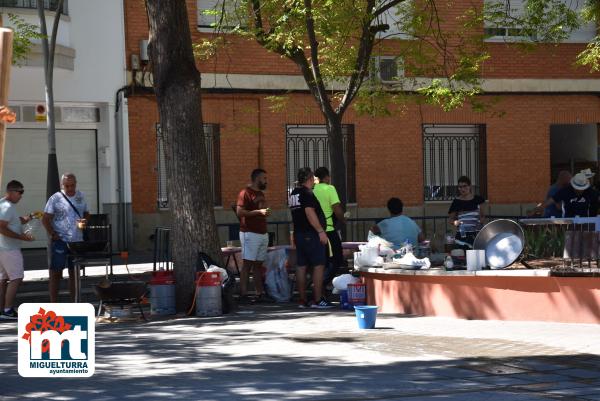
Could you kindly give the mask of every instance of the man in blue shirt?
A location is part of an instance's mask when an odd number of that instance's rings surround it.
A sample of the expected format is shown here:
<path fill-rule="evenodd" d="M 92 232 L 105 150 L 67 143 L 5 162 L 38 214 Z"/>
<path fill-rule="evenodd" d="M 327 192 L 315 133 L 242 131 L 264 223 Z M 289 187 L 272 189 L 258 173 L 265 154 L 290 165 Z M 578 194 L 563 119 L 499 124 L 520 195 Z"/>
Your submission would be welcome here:
<path fill-rule="evenodd" d="M 59 285 L 62 278 L 64 267 L 68 267 L 69 277 L 69 287 L 72 301 L 74 300 L 75 288 L 73 263 L 69 255 L 68 243 L 83 241 L 83 228 L 85 228 L 85 222 L 89 215 L 88 207 L 83 193 L 76 189 L 77 181 L 75 175 L 71 173 L 64 173 L 61 178 L 61 186 L 62 190 L 52 195 L 47 201 L 42 222 L 51 240 L 50 248 L 51 256 L 49 271 L 49 284 L 50 302 L 57 302 Z"/>
<path fill-rule="evenodd" d="M 558 175 L 556 181 L 548 190 L 545 200 L 547 201 L 557 195 L 558 192 L 563 189 L 568 187 L 570 185 L 570 181 L 572 177 L 569 171 L 561 170 Z M 552 217 L 561 217 L 563 212 L 553 201 L 544 208 L 544 212 L 543 217 L 547 218 Z"/>
<path fill-rule="evenodd" d="M 382 237 L 393 244 L 394 249 L 400 248 L 407 239 L 413 246 L 425 239 L 418 225 L 413 220 L 406 216 L 402 215 L 403 209 L 403 202 L 398 198 L 390 198 L 387 203 L 387 207 L 392 217 L 383 220 L 370 229 L 373 233 Z"/>

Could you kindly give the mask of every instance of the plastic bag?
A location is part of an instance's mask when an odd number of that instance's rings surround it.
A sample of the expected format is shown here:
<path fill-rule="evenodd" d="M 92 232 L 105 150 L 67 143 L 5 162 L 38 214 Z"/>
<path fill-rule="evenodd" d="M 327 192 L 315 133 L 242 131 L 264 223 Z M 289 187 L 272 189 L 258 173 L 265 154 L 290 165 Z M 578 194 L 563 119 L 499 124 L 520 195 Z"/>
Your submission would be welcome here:
<path fill-rule="evenodd" d="M 268 253 L 264 264 L 267 269 L 265 283 L 267 292 L 276 302 L 288 302 L 291 298 L 291 288 L 288 275 L 286 268 L 287 254 L 285 249 L 280 249 Z"/>
<path fill-rule="evenodd" d="M 360 279 L 357 277 L 355 277 L 350 274 L 343 274 L 339 276 L 338 276 L 333 279 L 332 284 L 337 291 L 346 291 L 347 289 L 348 284 L 355 284 L 360 282 Z"/>
<path fill-rule="evenodd" d="M 368 241 L 366 245 L 368 247 L 376 247 L 378 250 L 378 256 L 392 256 L 395 252 L 393 248 L 394 244 L 386 240 L 382 237 L 374 234 L 370 231 L 368 233 Z"/>
<path fill-rule="evenodd" d="M 367 239 L 369 247 L 370 246 L 377 245 L 379 245 L 383 247 L 392 248 L 394 244 L 382 237 L 375 234 L 371 231 L 370 232 L 369 230 Z"/>
<path fill-rule="evenodd" d="M 222 268 L 215 265 L 212 265 L 205 271 L 210 272 L 218 272 L 220 273 L 221 281 L 222 284 L 226 282 L 228 278 L 228 275 L 227 270 Z"/>

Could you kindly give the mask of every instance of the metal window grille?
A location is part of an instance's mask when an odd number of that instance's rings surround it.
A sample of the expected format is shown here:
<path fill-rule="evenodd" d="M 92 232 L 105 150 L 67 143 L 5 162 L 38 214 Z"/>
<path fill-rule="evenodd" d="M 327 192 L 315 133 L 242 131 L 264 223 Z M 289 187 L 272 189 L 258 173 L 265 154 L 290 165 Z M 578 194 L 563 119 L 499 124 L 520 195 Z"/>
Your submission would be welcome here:
<path fill-rule="evenodd" d="M 0 0 L 0 7 L 17 8 L 33 9 L 37 9 L 37 0 Z M 58 6 L 59 0 L 44 0 L 44 9 L 51 11 L 56 11 Z M 63 5 L 63 9 L 62 13 L 68 16 L 68 1 L 64 0 Z"/>
<path fill-rule="evenodd" d="M 204 124 L 203 128 L 205 139 L 205 146 L 208 158 L 210 184 L 213 194 L 215 206 L 219 206 L 222 202 L 221 195 L 220 151 L 220 136 L 218 124 Z M 160 124 L 156 123 L 157 145 L 157 178 L 158 188 L 157 202 L 158 208 L 164 210 L 169 209 L 169 195 L 167 187 L 167 170 L 165 154 L 165 144 Z"/>
<path fill-rule="evenodd" d="M 473 191 L 486 198 L 487 194 L 486 142 L 485 125 L 435 125 L 425 124 L 423 128 L 424 196 L 425 201 L 443 201 L 452 200 L 457 194 L 457 181 L 460 176 L 466 175 L 471 179 Z"/>
<path fill-rule="evenodd" d="M 303 167 L 311 167 L 313 170 L 321 166 L 324 166 L 331 170 L 328 147 L 329 142 L 325 125 L 286 125 L 287 188 L 288 194 L 293 190 L 298 170 Z M 345 163 L 346 164 L 347 196 L 346 198 L 349 203 L 356 203 L 355 157 L 355 146 L 354 125 L 343 125 L 342 127 Z"/>

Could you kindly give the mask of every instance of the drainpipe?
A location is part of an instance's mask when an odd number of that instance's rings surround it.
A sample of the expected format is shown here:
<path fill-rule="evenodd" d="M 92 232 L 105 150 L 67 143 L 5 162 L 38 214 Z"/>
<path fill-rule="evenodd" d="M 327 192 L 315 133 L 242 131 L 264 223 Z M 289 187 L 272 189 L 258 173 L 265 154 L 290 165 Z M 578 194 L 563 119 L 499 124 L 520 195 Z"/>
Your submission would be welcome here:
<path fill-rule="evenodd" d="M 128 234 L 129 220 L 129 216 L 127 208 L 127 202 L 129 187 L 126 183 L 125 170 L 129 171 L 128 164 L 125 160 L 125 151 L 128 150 L 128 139 L 126 142 L 125 133 L 126 113 L 124 109 L 125 92 L 128 87 L 124 86 L 117 91 L 115 97 L 115 127 L 116 133 L 117 171 L 118 212 L 118 228 L 117 226 L 119 248 L 122 250 L 129 250 L 129 238 Z"/>

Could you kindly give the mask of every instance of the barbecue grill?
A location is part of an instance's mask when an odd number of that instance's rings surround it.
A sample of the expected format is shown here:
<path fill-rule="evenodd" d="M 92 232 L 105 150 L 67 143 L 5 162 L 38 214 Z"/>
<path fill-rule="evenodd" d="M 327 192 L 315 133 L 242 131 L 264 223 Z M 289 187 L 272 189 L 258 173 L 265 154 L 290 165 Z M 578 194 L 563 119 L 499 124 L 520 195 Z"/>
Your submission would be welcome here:
<path fill-rule="evenodd" d="M 108 305 L 114 306 L 137 305 L 143 319 L 147 321 L 140 303 L 147 290 L 147 284 L 142 281 L 124 281 L 122 282 L 107 282 L 96 285 L 94 288 L 95 293 L 100 299 L 100 303 L 98 309 L 98 316 L 101 315 L 102 308 Z"/>
<path fill-rule="evenodd" d="M 81 278 L 80 269 L 85 269 L 86 266 L 106 266 L 106 278 L 108 274 L 109 265 L 112 273 L 112 255 L 111 232 L 111 225 L 107 223 L 107 215 L 90 215 L 88 219 L 88 224 L 84 231 L 84 235 L 85 241 L 73 242 L 67 244 L 73 263 L 75 270 L 75 302 L 81 302 Z"/>

